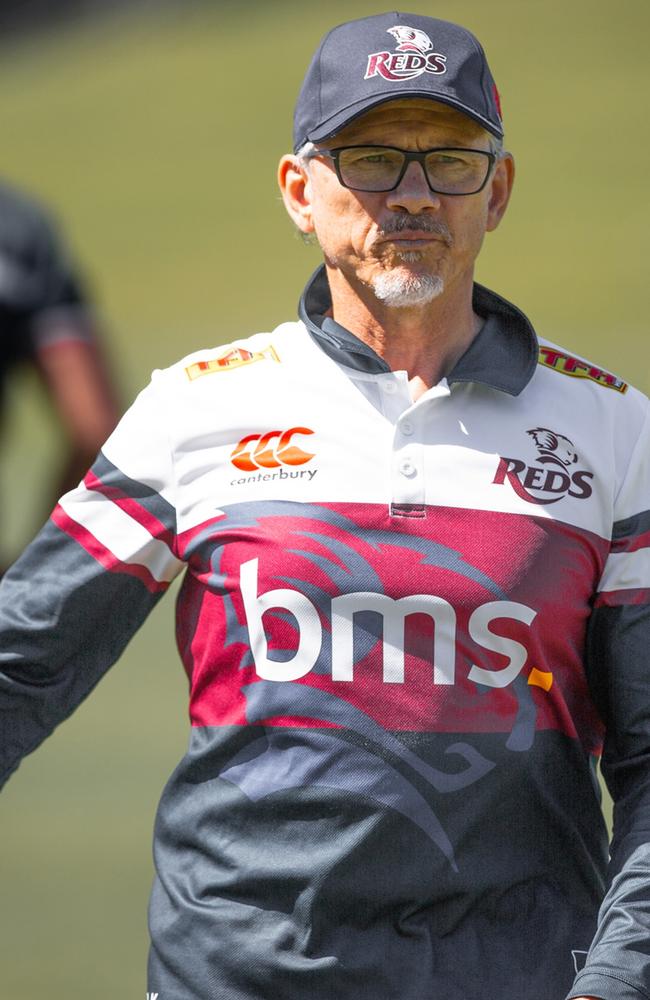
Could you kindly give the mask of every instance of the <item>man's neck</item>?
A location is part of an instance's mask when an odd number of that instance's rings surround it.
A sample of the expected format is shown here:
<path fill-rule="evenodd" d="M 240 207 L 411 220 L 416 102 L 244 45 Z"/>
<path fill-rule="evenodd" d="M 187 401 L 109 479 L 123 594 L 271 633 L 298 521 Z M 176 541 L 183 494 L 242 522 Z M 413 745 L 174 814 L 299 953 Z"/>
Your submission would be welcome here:
<path fill-rule="evenodd" d="M 371 347 L 394 370 L 404 370 L 408 372 L 412 395 L 415 399 L 449 373 L 477 335 L 484 321 L 472 309 L 472 275 L 455 287 L 447 288 L 437 297 L 423 306 L 407 307 L 388 307 L 377 299 L 370 289 L 354 289 L 338 269 L 328 268 L 328 277 L 332 298 L 332 318 Z"/>

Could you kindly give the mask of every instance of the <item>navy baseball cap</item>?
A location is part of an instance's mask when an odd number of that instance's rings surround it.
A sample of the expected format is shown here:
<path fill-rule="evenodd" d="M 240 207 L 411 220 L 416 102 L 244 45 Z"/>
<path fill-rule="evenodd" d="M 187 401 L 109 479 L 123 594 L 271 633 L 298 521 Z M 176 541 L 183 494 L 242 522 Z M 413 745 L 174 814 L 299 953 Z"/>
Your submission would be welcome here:
<path fill-rule="evenodd" d="M 334 28 L 323 38 L 310 64 L 297 101 L 294 117 L 294 148 L 295 152 L 308 141 L 317 142 L 331 137 L 353 120 L 379 104 L 399 98 L 410 97 L 430 98 L 453 107 L 466 114 L 499 139 L 503 136 L 499 96 L 482 47 L 473 34 L 466 29 L 450 22 L 416 14 L 389 12 L 343 23 Z"/>

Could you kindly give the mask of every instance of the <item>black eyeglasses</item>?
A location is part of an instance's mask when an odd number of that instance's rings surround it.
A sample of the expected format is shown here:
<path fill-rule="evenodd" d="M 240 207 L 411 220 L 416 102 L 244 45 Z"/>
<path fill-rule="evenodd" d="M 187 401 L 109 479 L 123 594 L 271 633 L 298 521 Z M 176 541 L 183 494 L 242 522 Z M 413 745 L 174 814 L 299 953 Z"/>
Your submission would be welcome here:
<path fill-rule="evenodd" d="M 332 159 L 339 182 L 345 187 L 363 192 L 385 192 L 393 190 L 398 186 L 411 162 L 418 162 L 422 167 L 430 189 L 435 193 L 454 196 L 472 195 L 484 188 L 497 157 L 494 153 L 482 150 L 458 148 L 436 148 L 419 152 L 385 146 L 369 145 L 340 147 L 333 149 L 315 149 L 307 153 L 307 158 L 326 157 Z"/>

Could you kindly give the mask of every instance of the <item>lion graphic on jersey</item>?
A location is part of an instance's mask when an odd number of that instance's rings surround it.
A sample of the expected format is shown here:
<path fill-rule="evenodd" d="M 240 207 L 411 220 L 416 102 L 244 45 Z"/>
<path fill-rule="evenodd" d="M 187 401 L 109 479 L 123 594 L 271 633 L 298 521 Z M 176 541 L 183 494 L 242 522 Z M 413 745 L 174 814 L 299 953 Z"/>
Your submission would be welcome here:
<path fill-rule="evenodd" d="M 578 461 L 578 456 L 572 441 L 565 436 L 547 428 L 539 427 L 526 431 L 534 440 L 539 452 L 541 461 L 550 462 L 556 462 L 564 467 L 568 467 Z"/>

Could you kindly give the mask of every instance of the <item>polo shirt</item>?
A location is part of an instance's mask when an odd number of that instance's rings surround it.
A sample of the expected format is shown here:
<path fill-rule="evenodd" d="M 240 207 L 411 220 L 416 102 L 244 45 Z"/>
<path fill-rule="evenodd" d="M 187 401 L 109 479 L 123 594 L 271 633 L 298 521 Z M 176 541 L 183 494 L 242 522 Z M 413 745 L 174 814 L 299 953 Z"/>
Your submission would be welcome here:
<path fill-rule="evenodd" d="M 221 348 L 197 352 L 153 377 L 106 444 L 81 486 L 62 498 L 50 522 L 6 577 L 0 590 L 0 706 L 9 720 L 0 737 L 0 765 L 5 777 L 91 690 L 176 575 L 185 573 L 177 598 L 177 642 L 189 684 L 190 744 L 162 795 L 155 828 L 156 878 L 150 904 L 151 947 L 147 989 L 165 1000 L 416 1000 L 555 999 L 590 994 L 609 1000 L 639 1000 L 650 992 L 649 952 L 650 698 L 647 681 L 650 587 L 648 400 L 613 374 L 537 336 L 526 317 L 507 301 L 476 284 L 473 305 L 483 322 L 480 333 L 449 374 L 413 403 L 406 371 L 392 371 L 370 348 L 331 318 L 326 274 L 319 269 L 300 300 L 299 320 Z M 610 862 L 596 771 L 600 755 L 617 810 Z"/>

